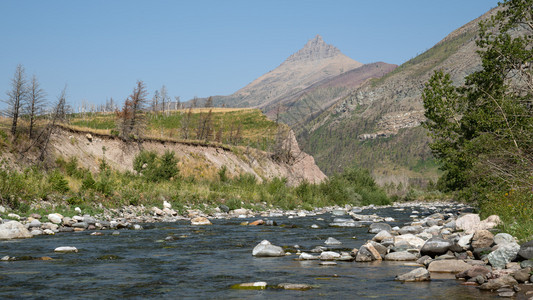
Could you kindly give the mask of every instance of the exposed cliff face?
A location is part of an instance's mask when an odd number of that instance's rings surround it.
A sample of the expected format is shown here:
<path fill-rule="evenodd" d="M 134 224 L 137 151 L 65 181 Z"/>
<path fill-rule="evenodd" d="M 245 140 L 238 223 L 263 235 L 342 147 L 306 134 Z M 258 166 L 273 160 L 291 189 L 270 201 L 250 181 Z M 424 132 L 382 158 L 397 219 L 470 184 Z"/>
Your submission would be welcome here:
<path fill-rule="evenodd" d="M 112 168 L 123 171 L 133 171 L 133 161 L 136 155 L 143 149 L 163 153 L 168 150 L 174 151 L 179 161 L 180 172 L 183 176 L 210 177 L 216 177 L 219 169 L 225 165 L 230 176 L 245 173 L 249 173 L 255 175 L 259 181 L 276 177 L 287 177 L 289 184 L 296 185 L 304 180 L 314 183 L 322 182 L 326 177 L 316 165 L 312 157 L 299 150 L 294 134 L 291 134 L 289 142 L 295 159 L 288 163 L 279 162 L 272 159 L 271 154 L 263 151 L 241 147 L 236 147 L 231 149 L 223 147 L 205 146 L 173 142 L 164 142 L 153 140 L 146 141 L 141 144 L 128 144 L 119 139 L 104 135 L 100 136 L 93 136 L 89 140 L 85 132 L 71 131 L 59 128 L 52 136 L 50 145 L 52 153 L 57 156 L 61 156 L 65 158 L 76 157 L 80 165 L 93 171 L 98 171 L 100 160 L 104 159 Z"/>
<path fill-rule="evenodd" d="M 353 163 L 372 169 L 377 177 L 388 177 L 389 170 L 404 174 L 404 184 L 408 179 L 433 177 L 437 174 L 424 167 L 430 165 L 436 166 L 430 162 L 432 158 L 428 145 L 429 140 L 425 131 L 420 125 L 424 120 L 424 112 L 421 94 L 424 88 L 424 84 L 436 70 L 442 70 L 449 73 L 455 84 L 463 84 L 465 76 L 480 69 L 481 63 L 476 51 L 478 49 L 475 43 L 479 21 L 490 17 L 494 13 L 494 9 L 483 16 L 459 28 L 426 52 L 405 63 L 380 79 L 368 82 L 335 104 L 327 111 L 308 124 L 298 137 L 305 151 L 312 154 L 321 168 L 327 173 L 338 171 Z"/>

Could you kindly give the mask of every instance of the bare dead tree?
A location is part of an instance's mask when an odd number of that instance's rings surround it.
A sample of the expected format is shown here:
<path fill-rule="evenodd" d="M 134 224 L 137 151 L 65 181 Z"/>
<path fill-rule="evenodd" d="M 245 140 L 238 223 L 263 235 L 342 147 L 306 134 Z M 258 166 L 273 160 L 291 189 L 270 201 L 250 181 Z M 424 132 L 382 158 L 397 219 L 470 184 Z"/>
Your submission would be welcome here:
<path fill-rule="evenodd" d="M 166 110 L 168 110 L 166 106 L 168 105 L 169 99 L 168 92 L 165 85 L 161 86 L 160 95 L 162 110 L 163 114 L 165 111 Z"/>
<path fill-rule="evenodd" d="M 152 112 L 154 112 L 158 111 L 159 100 L 160 98 L 159 92 L 160 91 L 156 90 L 152 99 L 152 103 L 151 108 Z"/>
<path fill-rule="evenodd" d="M 182 120 L 181 127 L 182 127 L 183 137 L 185 139 L 189 139 L 189 130 L 192 114 L 192 108 L 189 108 L 189 109 L 185 116 Z"/>
<path fill-rule="evenodd" d="M 27 112 L 29 116 L 29 137 L 31 140 L 34 136 L 34 129 L 37 116 L 42 113 L 45 106 L 45 101 L 46 101 L 45 97 L 46 95 L 43 89 L 41 88 L 39 83 L 35 75 L 33 75 L 28 91 L 28 95 Z"/>
<path fill-rule="evenodd" d="M 142 135 L 144 130 L 143 121 L 142 115 L 145 104 L 147 100 L 147 94 L 145 86 L 142 81 L 137 81 L 137 84 L 132 93 L 126 100 L 124 105 L 122 117 L 122 134 L 125 139 L 130 139 L 132 134 L 137 136 L 139 139 Z"/>
<path fill-rule="evenodd" d="M 15 136 L 17 128 L 18 123 L 18 119 L 20 115 L 22 107 L 27 98 L 28 91 L 24 68 L 23 66 L 19 64 L 16 69 L 15 73 L 11 81 L 11 89 L 6 93 L 8 97 L 7 99 L 3 101 L 7 104 L 7 109 L 5 113 L 7 117 L 12 119 L 11 134 Z"/>
<path fill-rule="evenodd" d="M 181 103 L 180 96 L 175 96 L 174 99 L 175 97 L 176 105 L 176 110 L 182 109 L 181 108 Z"/>
<path fill-rule="evenodd" d="M 39 136 L 35 141 L 41 143 L 41 150 L 39 160 L 44 161 L 48 150 L 48 146 L 51 136 L 53 132 L 56 127 L 57 123 L 64 121 L 66 119 L 66 115 L 69 109 L 69 107 L 66 102 L 66 85 L 59 96 L 51 116 L 52 118 L 50 122 L 47 125 L 45 129 Z"/>
<path fill-rule="evenodd" d="M 205 106 L 206 108 L 210 108 L 213 107 L 213 100 L 211 96 L 206 100 L 204 107 Z"/>

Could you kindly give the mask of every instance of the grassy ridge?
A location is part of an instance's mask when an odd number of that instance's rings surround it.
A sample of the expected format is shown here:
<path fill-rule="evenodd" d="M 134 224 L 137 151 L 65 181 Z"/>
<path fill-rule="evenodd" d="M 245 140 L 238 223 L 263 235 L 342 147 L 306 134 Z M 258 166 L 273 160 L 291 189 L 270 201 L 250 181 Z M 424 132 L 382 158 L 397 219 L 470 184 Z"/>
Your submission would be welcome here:
<path fill-rule="evenodd" d="M 178 140 L 186 139 L 194 141 L 197 137 L 197 130 L 211 110 L 210 122 L 211 126 L 211 140 L 216 140 L 218 134 L 220 138 L 219 143 L 253 147 L 262 150 L 268 150 L 274 142 L 279 125 L 269 120 L 258 109 L 212 108 L 197 108 L 189 110 L 177 110 L 165 112 L 148 112 L 143 115 L 146 127 L 145 136 L 151 138 L 168 138 Z M 90 113 L 86 114 L 73 114 L 70 119 L 70 125 L 76 126 L 80 129 L 87 128 L 95 130 L 100 130 L 104 133 L 110 134 L 119 131 L 119 122 L 115 114 Z"/>

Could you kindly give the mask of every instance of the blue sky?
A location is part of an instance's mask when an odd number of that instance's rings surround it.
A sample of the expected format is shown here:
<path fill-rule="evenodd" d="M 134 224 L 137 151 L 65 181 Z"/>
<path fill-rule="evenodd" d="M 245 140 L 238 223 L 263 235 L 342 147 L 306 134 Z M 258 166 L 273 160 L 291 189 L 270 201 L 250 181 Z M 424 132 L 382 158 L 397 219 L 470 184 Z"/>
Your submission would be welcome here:
<path fill-rule="evenodd" d="M 497 5 L 498 0 L 457 0 L 435 1 L 422 0 L 340 1 L 252 1 L 204 1 L 122 0 L 60 1 L 0 0 L 0 99 L 4 99 L 17 64 L 23 64 L 29 77 L 35 73 L 51 100 L 55 100 L 66 83 L 68 100 L 75 106 L 83 99 L 98 104 L 111 97 L 122 102 L 131 92 L 137 80 L 144 80 L 151 95 L 164 84 L 171 95 L 187 100 L 195 96 L 224 95 L 231 94 L 263 74 L 275 68 L 317 34 L 323 35 L 324 41 L 337 47 L 346 55 L 363 63 L 381 61 L 400 64 L 428 49 L 455 29 L 476 18 Z"/>

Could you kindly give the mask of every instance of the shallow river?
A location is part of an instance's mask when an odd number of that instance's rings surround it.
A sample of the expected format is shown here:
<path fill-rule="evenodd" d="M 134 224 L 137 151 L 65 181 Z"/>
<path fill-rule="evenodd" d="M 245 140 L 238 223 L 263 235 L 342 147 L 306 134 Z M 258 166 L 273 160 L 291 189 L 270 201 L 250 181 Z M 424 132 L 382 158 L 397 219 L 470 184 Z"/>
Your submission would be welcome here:
<path fill-rule="evenodd" d="M 111 231 L 102 231 L 104 236 L 90 236 L 91 232 L 69 233 L 60 233 L 54 236 L 42 236 L 24 240 L 0 241 L 0 256 L 52 256 L 52 261 L 22 261 L 0 262 L 0 298 L 40 298 L 44 299 L 77 298 L 111 299 L 124 298 L 160 298 L 287 299 L 292 298 L 317 299 L 491 299 L 495 294 L 480 291 L 473 287 L 461 286 L 458 281 L 451 279 L 436 280 L 419 283 L 402 283 L 394 281 L 394 277 L 413 269 L 400 262 L 361 263 L 351 262 L 340 262 L 335 266 L 319 266 L 317 261 L 295 261 L 296 255 L 278 258 L 255 258 L 251 255 L 253 247 L 266 238 L 274 245 L 285 246 L 299 245 L 304 252 L 322 244 L 329 237 L 334 237 L 343 243 L 339 248 L 347 249 L 358 248 L 374 235 L 366 233 L 368 228 L 333 228 L 326 226 L 334 218 L 329 214 L 290 219 L 286 217 L 273 218 L 280 226 L 242 226 L 238 224 L 248 219 L 212 220 L 213 226 L 191 226 L 189 222 L 144 224 L 145 231 L 121 230 L 119 236 L 113 236 Z M 285 282 L 310 284 L 316 288 L 305 291 L 293 291 L 270 288 L 263 290 L 239 290 L 229 289 L 232 284 L 265 280 L 270 286 Z M 375 213 L 383 217 L 392 216 L 399 222 L 390 224 L 400 226 L 409 220 L 410 209 L 400 212 L 388 209 L 368 210 L 362 214 Z M 79 253 L 57 254 L 52 251 L 59 246 L 74 246 L 79 249 Z M 100 259 L 105 255 L 117 255 L 119 259 Z M 175 240 L 162 242 L 167 236 L 175 236 Z M 321 229 L 309 229 L 312 224 L 320 225 Z"/>

